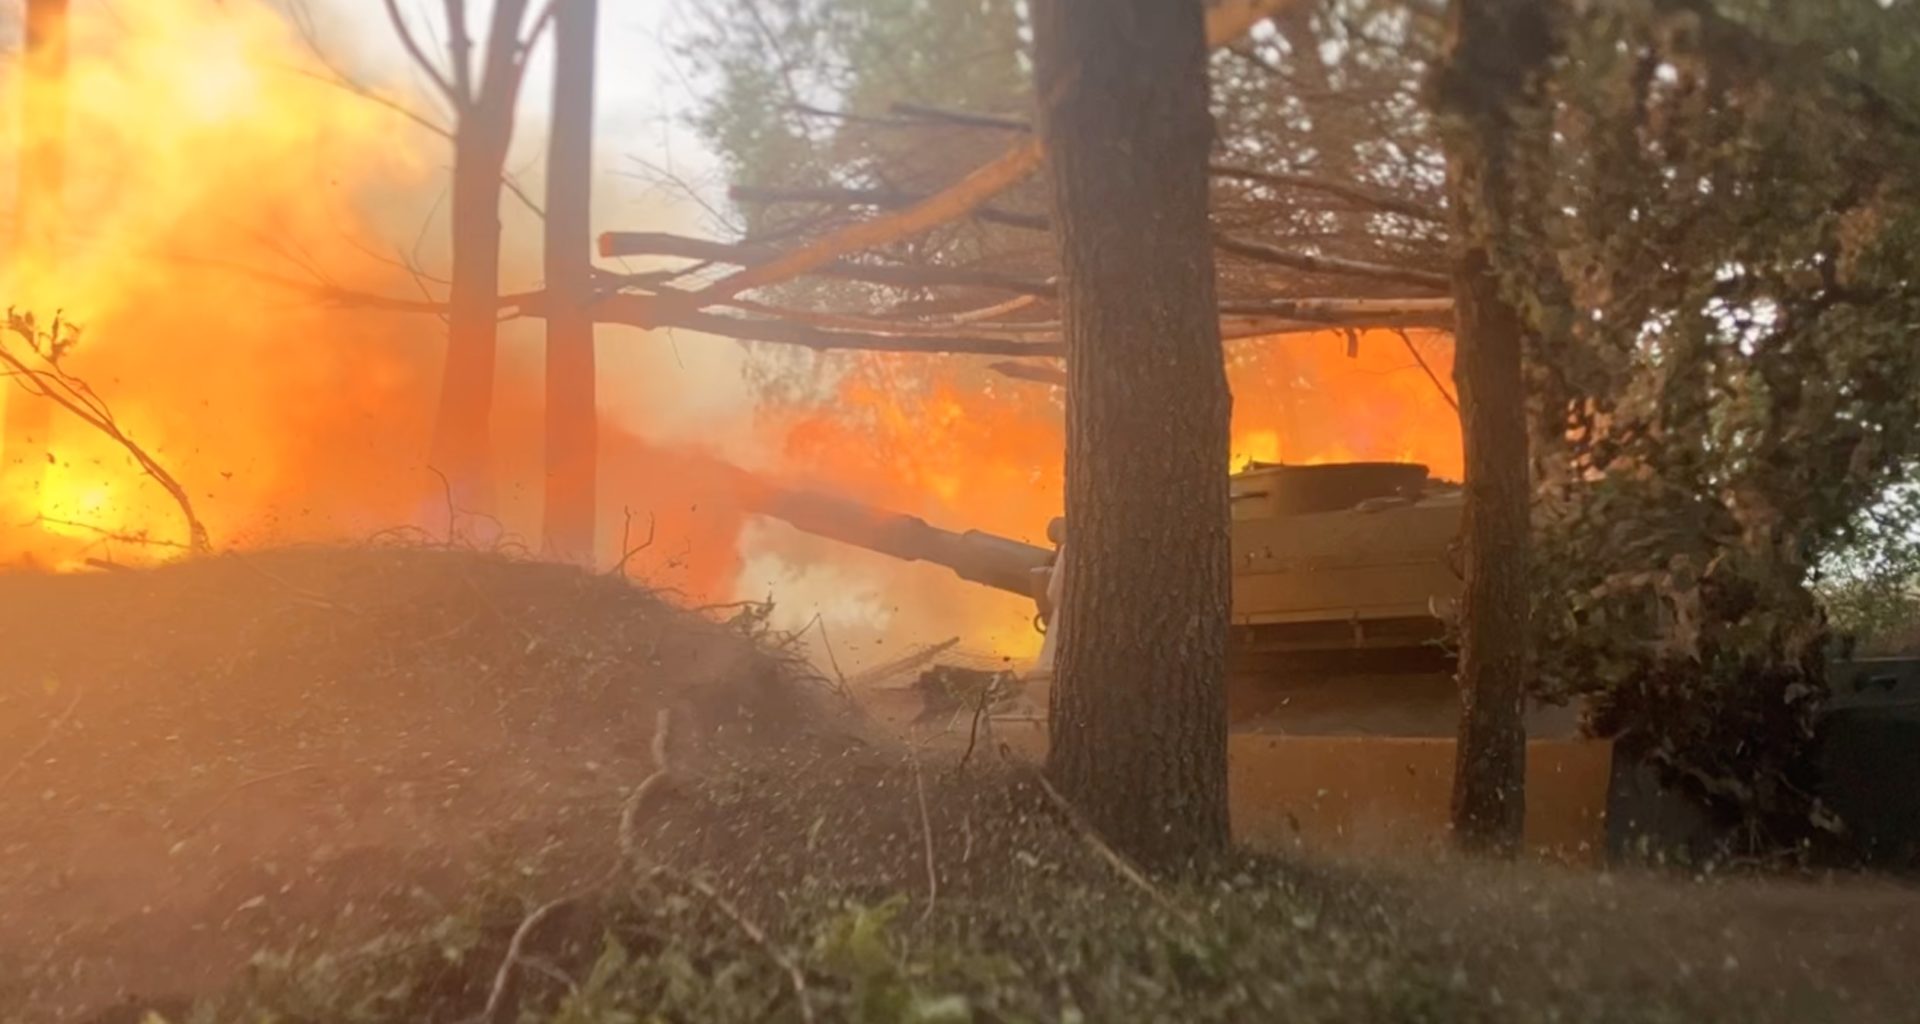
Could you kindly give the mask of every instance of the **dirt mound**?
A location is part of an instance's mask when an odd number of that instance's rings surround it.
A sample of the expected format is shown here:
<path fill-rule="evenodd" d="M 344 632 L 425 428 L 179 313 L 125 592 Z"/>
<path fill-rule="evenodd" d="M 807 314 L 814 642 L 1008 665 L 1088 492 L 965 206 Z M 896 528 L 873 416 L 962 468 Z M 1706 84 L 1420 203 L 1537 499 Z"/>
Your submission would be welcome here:
<path fill-rule="evenodd" d="M 1239 859 L 1176 881 L 1131 876 L 990 733 L 969 752 L 909 747 L 867 730 L 806 684 L 784 638 L 757 637 L 752 610 L 731 624 L 685 612 L 625 582 L 568 569 L 436 550 L 307 550 L 215 559 L 149 572 L 0 579 L 0 1020 L 138 1024 L 152 1007 L 176 1022 L 814 1021 L 931 1022 L 1042 1020 L 1585 1022 L 1911 1020 L 1920 995 L 1920 890 L 1857 879 L 1708 883 L 1651 874 L 1590 874 L 1516 865 Z"/>
<path fill-rule="evenodd" d="M 323 920 L 331 938 L 349 939 L 432 918 L 481 876 L 530 849 L 568 856 L 578 832 L 603 842 L 622 793 L 650 771 L 649 743 L 662 708 L 687 724 L 674 756 L 697 762 L 713 749 L 770 749 L 815 732 L 830 716 L 795 678 L 798 664 L 739 629 L 690 613 L 624 581 L 563 567 L 456 552 L 412 549 L 309 549 L 229 556 L 138 572 L 0 575 L 0 876 L 0 1019 L 53 1020 L 127 996 L 207 991 L 233 975 L 255 951 L 309 938 Z"/>

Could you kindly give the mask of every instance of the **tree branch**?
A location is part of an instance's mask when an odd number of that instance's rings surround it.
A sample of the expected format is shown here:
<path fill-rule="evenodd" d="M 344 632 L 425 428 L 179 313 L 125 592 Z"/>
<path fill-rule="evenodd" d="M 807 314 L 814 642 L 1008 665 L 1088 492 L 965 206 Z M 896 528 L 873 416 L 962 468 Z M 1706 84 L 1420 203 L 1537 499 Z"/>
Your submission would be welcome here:
<path fill-rule="evenodd" d="M 860 189 L 827 187 L 805 188 L 786 188 L 737 184 L 729 189 L 729 197 L 735 201 L 761 204 L 814 203 L 841 207 L 871 207 L 883 209 L 901 209 L 926 200 L 926 194 L 893 189 Z M 984 205 L 971 211 L 969 215 L 981 221 L 1030 230 L 1049 231 L 1049 220 L 1045 215 L 1025 213 Z"/>
<path fill-rule="evenodd" d="M 1216 231 L 1214 235 L 1216 246 L 1224 251 L 1260 262 L 1286 267 L 1310 273 L 1340 276 L 1360 277 L 1418 286 L 1444 292 L 1450 287 L 1449 278 L 1443 274 L 1335 257 L 1320 256 L 1284 250 L 1267 243 L 1244 239 Z"/>
<path fill-rule="evenodd" d="M 1298 174 L 1273 172 L 1233 164 L 1215 163 L 1210 165 L 1210 173 L 1217 178 L 1248 181 L 1334 196 L 1373 210 L 1398 214 L 1426 222 L 1438 223 L 1444 220 L 1440 212 L 1419 204 L 1359 184 Z"/>
<path fill-rule="evenodd" d="M 1053 296 L 1057 288 L 1050 282 L 992 272 L 950 267 L 866 264 L 836 259 L 810 267 L 805 273 L 904 288 L 947 286 L 996 290 L 1041 297 Z M 627 256 L 666 256 L 751 267 L 766 264 L 780 257 L 779 251 L 765 246 L 727 243 L 657 232 L 606 232 L 599 237 L 600 256 L 609 258 Z"/>
<path fill-rule="evenodd" d="M 1006 361 L 988 364 L 988 369 L 1007 377 L 1059 387 L 1065 387 L 1069 381 L 1065 370 L 1052 365 Z"/>
<path fill-rule="evenodd" d="M 1217 178 L 1248 181 L 1334 196 L 1363 207 L 1402 215 L 1427 222 L 1443 222 L 1442 214 L 1428 207 L 1360 184 L 1293 173 L 1274 172 L 1240 165 L 1216 162 L 1209 165 L 1210 174 Z M 896 114 L 925 121 L 936 121 L 967 127 L 1025 133 L 1033 130 L 1030 122 L 1019 119 L 952 110 L 898 101 L 889 108 Z M 807 189 L 783 190 L 744 187 L 739 191 L 767 196 L 762 201 L 809 201 L 832 202 L 837 198 L 849 205 L 855 205 L 848 194 L 858 194 L 859 190 Z M 785 197 L 772 194 L 777 192 L 820 193 L 817 199 L 800 195 Z M 742 195 L 735 197 L 756 202 L 757 195 Z M 1011 226 L 1028 226 L 1025 222 Z"/>
<path fill-rule="evenodd" d="M 1031 123 L 1021 119 L 957 111 L 908 102 L 896 102 L 890 105 L 890 111 L 901 116 L 924 121 L 936 121 L 969 127 L 1018 132 L 1031 132 Z"/>
<path fill-rule="evenodd" d="M 766 263 L 742 269 L 692 294 L 686 301 L 695 309 L 716 304 L 748 290 L 787 281 L 857 251 L 891 243 L 963 217 L 1037 169 L 1043 160 L 1043 147 L 1037 138 L 1027 138 L 988 163 L 975 169 L 955 184 L 907 208 L 838 230 Z M 1284 10 L 1298 0 L 1218 0 L 1206 11 L 1206 31 L 1210 47 L 1219 47 L 1245 33 L 1257 23 Z"/>
<path fill-rule="evenodd" d="M 42 334 L 32 317 L 7 309 L 5 329 L 19 336 L 40 365 L 36 368 L 0 341 L 0 376 L 9 377 L 27 393 L 47 399 L 120 446 L 149 477 L 172 497 L 186 522 L 189 548 L 194 555 L 210 554 L 211 544 L 208 532 L 194 510 L 189 493 L 174 476 L 121 427 L 108 405 L 82 380 L 67 372 L 60 364 L 60 355 L 71 342 L 71 332 L 57 316 L 48 332 Z"/>
<path fill-rule="evenodd" d="M 536 45 L 541 37 L 550 27 L 556 15 L 558 5 L 565 0 L 548 0 L 529 28 L 521 45 L 523 60 Z"/>
<path fill-rule="evenodd" d="M 1460 408 L 1457 398 L 1442 382 L 1415 344 L 1406 330 L 1397 330 L 1398 334 L 1410 354 L 1448 405 L 1458 413 Z"/>
<path fill-rule="evenodd" d="M 456 112 L 465 111 L 467 103 L 466 99 L 434 64 L 432 60 L 418 42 L 400 10 L 396 0 L 382 0 L 388 17 L 403 46 L 410 57 L 454 107 Z"/>
<path fill-rule="evenodd" d="M 466 23 L 466 5 L 464 0 L 444 0 L 444 10 L 449 32 L 449 52 L 453 73 L 453 84 L 460 96 L 471 102 L 473 97 L 471 60 L 472 40 Z"/>
<path fill-rule="evenodd" d="M 743 340 L 796 345 L 820 351 L 841 350 L 936 354 L 960 354 L 1055 357 L 1064 356 L 1064 345 L 1057 342 L 1036 342 L 963 335 L 921 335 L 907 336 L 825 329 L 785 321 L 753 319 L 700 312 L 686 308 L 685 303 L 662 303 L 652 296 L 609 296 L 593 306 L 595 322 L 633 326 L 648 330 L 678 328 Z M 539 315 L 537 310 L 527 309 L 527 315 Z"/>
<path fill-rule="evenodd" d="M 1029 139 L 967 175 L 959 182 L 904 209 L 844 227 L 767 261 L 742 269 L 692 294 L 687 301 L 695 308 L 712 305 L 751 289 L 788 281 L 852 253 L 896 242 L 965 216 L 1039 167 L 1043 154 L 1039 141 Z"/>
<path fill-rule="evenodd" d="M 1346 326 L 1356 326 L 1356 320 L 1376 320 L 1383 325 L 1390 321 L 1410 319 L 1423 322 L 1404 325 L 1451 329 L 1453 302 L 1450 297 L 1414 297 L 1386 299 L 1360 298 L 1297 298 L 1222 302 L 1219 309 L 1225 315 L 1274 316 Z"/>

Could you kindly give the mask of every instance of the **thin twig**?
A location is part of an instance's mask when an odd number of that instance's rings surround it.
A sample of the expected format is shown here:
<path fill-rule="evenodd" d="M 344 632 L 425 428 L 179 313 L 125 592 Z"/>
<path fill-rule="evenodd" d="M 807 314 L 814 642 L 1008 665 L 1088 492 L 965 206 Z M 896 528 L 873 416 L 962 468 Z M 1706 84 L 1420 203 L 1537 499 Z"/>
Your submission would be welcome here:
<path fill-rule="evenodd" d="M 969 739 L 967 747 L 957 766 L 957 773 L 964 776 L 967 767 L 976 747 L 981 722 L 999 685 L 1000 678 L 997 674 L 983 689 L 974 712 L 969 734 Z"/>
<path fill-rule="evenodd" d="M 383 0 L 389 20 L 405 50 L 418 68 L 450 102 L 455 110 L 464 112 L 470 104 L 470 98 L 460 94 L 440 71 L 418 42 L 394 0 Z"/>
<path fill-rule="evenodd" d="M 823 648 L 835 673 L 838 682 L 840 696 L 851 703 L 855 703 L 852 691 L 847 678 L 839 665 L 823 618 L 816 614 L 814 622 L 822 638 Z"/>
<path fill-rule="evenodd" d="M 556 16 L 556 10 L 561 0 L 548 0 L 528 30 L 521 45 L 523 61 L 552 24 Z"/>
<path fill-rule="evenodd" d="M 957 636 L 940 642 L 929 644 L 898 659 L 862 670 L 848 680 L 849 687 L 869 688 L 889 678 L 917 669 L 960 643 L 961 638 Z"/>
<path fill-rule="evenodd" d="M 649 748 L 655 769 L 623 803 L 618 823 L 617 839 L 621 858 L 616 870 L 630 866 L 638 857 L 638 842 L 636 834 L 640 812 L 654 795 L 667 789 L 671 784 L 671 774 L 668 754 L 671 726 L 671 710 L 663 707 L 656 715 L 656 729 Z"/>
<path fill-rule="evenodd" d="M 1445 401 L 1458 413 L 1460 409 L 1457 399 L 1444 385 L 1415 345 L 1408 332 L 1403 329 L 1397 329 L 1395 333 L 1399 335 L 1409 352 Z"/>
<path fill-rule="evenodd" d="M 142 534 L 126 533 L 83 522 L 48 516 L 43 514 L 23 525 L 49 525 L 87 530 L 106 540 L 136 545 L 171 548 L 181 550 L 190 550 L 189 545 L 180 542 L 153 538 Z"/>
<path fill-rule="evenodd" d="M 919 757 L 916 749 L 910 746 L 909 750 L 920 818 L 924 849 L 928 887 L 928 898 L 919 919 L 924 922 L 933 914 L 937 903 L 939 887 L 935 850 Z"/>
<path fill-rule="evenodd" d="M 4 788 L 15 777 L 52 742 L 60 730 L 75 711 L 81 699 L 82 691 L 76 689 L 74 696 L 65 709 L 48 726 L 47 730 L 38 743 L 23 754 L 13 766 L 4 775 L 0 775 L 0 790 Z"/>
<path fill-rule="evenodd" d="M 458 512 L 454 501 L 452 485 L 447 475 L 436 467 L 427 466 L 428 471 L 435 475 L 442 484 L 443 495 L 447 511 L 446 545 L 450 547 L 454 544 L 457 525 Z"/>
<path fill-rule="evenodd" d="M 1201 922 L 1192 913 L 1181 907 L 1150 881 L 1143 872 L 1126 857 L 1105 841 L 1040 771 L 1032 769 L 1031 773 L 1051 802 L 1066 818 L 1085 843 L 1123 879 L 1140 890 L 1165 910 L 1197 930 Z"/>
<path fill-rule="evenodd" d="M 621 856 L 609 871 L 577 892 L 557 897 L 537 908 L 523 919 L 513 936 L 495 975 L 488 999 L 481 1013 L 470 1020 L 475 1024 L 502 1024 L 506 1010 L 506 997 L 513 970 L 517 966 L 540 967 L 523 954 L 524 947 L 534 929 L 556 910 L 583 898 L 586 893 L 602 888 L 633 862 L 636 846 L 633 834 L 639 811 L 650 795 L 663 789 L 669 778 L 667 750 L 671 724 L 671 711 L 663 708 L 657 714 L 655 731 L 650 750 L 656 770 L 623 802 L 617 834 Z"/>
<path fill-rule="evenodd" d="M 804 1021 L 811 1023 L 815 1018 L 804 973 L 798 964 L 772 942 L 766 931 L 704 880 L 683 875 L 664 865 L 652 865 L 650 874 L 668 878 L 700 894 L 711 902 L 788 974 Z M 657 715 L 655 732 L 649 749 L 656 769 L 623 804 L 619 828 L 619 839 L 622 857 L 609 877 L 632 864 L 637 854 L 637 843 L 634 833 L 639 811 L 651 794 L 661 790 L 672 779 L 669 752 L 672 719 L 670 709 L 662 708 Z"/>
<path fill-rule="evenodd" d="M 307 69 L 297 68 L 287 69 L 292 74 L 342 90 L 384 109 L 428 132 L 447 140 L 455 137 L 452 130 L 398 101 L 377 92 L 345 75 L 323 57 L 322 62 L 332 74 L 324 75 Z"/>
<path fill-rule="evenodd" d="M 187 525 L 189 550 L 196 555 L 211 553 L 209 533 L 193 509 L 190 495 L 173 474 L 121 427 L 109 406 L 85 381 L 65 371 L 60 358 L 77 340 L 77 331 L 56 313 L 49 330 L 42 334 L 31 314 L 18 314 L 12 308 L 7 309 L 5 329 L 21 337 L 29 351 L 39 360 L 41 368 L 33 367 L 0 341 L 0 374 L 10 378 L 29 395 L 47 399 L 119 445 L 149 477 L 172 497 Z"/>
<path fill-rule="evenodd" d="M 505 1020 L 507 992 L 514 968 L 522 962 L 522 951 L 533 930 L 554 912 L 575 901 L 577 897 L 568 894 L 541 905 L 523 919 L 511 938 L 508 948 L 496 971 L 487 1002 L 477 1020 L 483 1024 L 500 1024 Z"/>
<path fill-rule="evenodd" d="M 630 530 L 633 516 L 630 507 L 623 509 L 624 518 L 622 530 L 622 554 L 618 561 L 606 571 L 606 575 L 626 576 L 626 568 L 632 557 L 651 547 L 654 543 L 657 523 L 654 513 L 649 510 L 648 517 L 649 525 L 646 540 L 637 546 L 629 547 Z"/>
<path fill-rule="evenodd" d="M 798 1004 L 802 1020 L 811 1024 L 816 1019 L 804 971 L 797 962 L 774 943 L 764 929 L 705 880 L 693 877 L 683 877 L 664 868 L 655 870 L 672 877 L 707 899 L 736 925 L 748 938 L 761 947 L 768 956 L 787 973 Z"/>
<path fill-rule="evenodd" d="M 701 613 L 715 611 L 757 609 L 766 607 L 770 604 L 768 600 L 745 600 L 707 604 L 693 607 L 687 610 L 693 613 Z"/>

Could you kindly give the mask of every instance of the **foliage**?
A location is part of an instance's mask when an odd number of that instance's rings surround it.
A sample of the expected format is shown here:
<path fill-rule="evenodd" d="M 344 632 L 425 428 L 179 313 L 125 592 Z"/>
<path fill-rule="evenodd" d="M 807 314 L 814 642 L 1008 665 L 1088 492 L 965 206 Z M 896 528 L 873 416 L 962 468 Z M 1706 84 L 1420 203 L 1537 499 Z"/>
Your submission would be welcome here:
<path fill-rule="evenodd" d="M 1539 681 L 1546 696 L 1593 698 L 1594 725 L 1740 813 L 1795 833 L 1815 809 L 1791 777 L 1818 705 L 1836 630 L 1877 644 L 1920 607 L 1911 592 L 1920 560 L 1904 526 L 1916 461 L 1920 356 L 1906 340 L 1918 316 L 1911 283 L 1920 242 L 1910 171 L 1920 146 L 1920 16 L 1911 0 L 1631 0 L 1559 6 L 1567 51 L 1548 83 L 1551 121 L 1533 124 L 1522 220 L 1499 259 L 1540 337 L 1534 356 Z M 723 85 L 698 124 L 742 182 L 931 189 L 1000 149 L 1005 133 L 900 120 L 893 99 L 1016 117 L 1027 107 L 1020 4 L 929 4 L 921 0 L 763 0 L 717 13 L 687 47 L 715 60 Z M 1378 0 L 1328 0 L 1284 16 L 1216 55 L 1213 71 L 1218 161 L 1363 185 L 1409 206 L 1440 212 L 1442 175 L 1433 121 L 1420 90 L 1440 28 L 1435 6 Z M 1216 181 L 1214 215 L 1220 227 L 1330 254 L 1396 265 L 1434 266 L 1446 245 L 1444 219 L 1342 205 L 1323 194 L 1253 181 Z M 970 223 L 871 259 L 976 262 L 1043 272 L 1050 266 L 1033 236 Z M 845 209 L 746 207 L 747 232 L 785 238 L 847 217 Z M 876 356 L 836 363 L 888 395 L 912 395 L 925 375 Z M 926 298 L 885 289 L 812 285 L 787 297 L 879 307 Z M 817 364 L 765 357 L 763 383 L 778 395 Z M 1002 200 L 1029 213 L 1042 205 L 1037 193 L 1017 192 Z M 1327 293 L 1330 282 L 1297 274 L 1304 294 Z M 1223 295 L 1241 271 L 1222 263 Z"/>
<path fill-rule="evenodd" d="M 1695 2 L 1640 0 L 1586 8 L 1565 23 L 1567 54 L 1552 82 L 1552 122 L 1533 123 L 1527 194 L 1532 232 L 1513 235 L 1499 260 L 1540 333 L 1534 375 L 1541 677 L 1553 693 L 1593 697 L 1594 722 L 1708 795 L 1788 834 L 1823 816 L 1792 776 L 1821 694 L 1830 633 L 1811 588 L 1819 564 L 1861 538 L 1862 512 L 1880 503 L 1920 454 L 1920 353 L 1909 340 L 1920 311 L 1920 210 L 1908 171 L 1920 149 L 1919 124 L 1903 106 L 1919 74 L 1913 5 Z"/>
<path fill-rule="evenodd" d="M 1031 102 L 1021 51 L 1019 5 L 1012 0 L 952 3 L 935 0 L 754 0 L 740 5 L 701 6 L 697 27 L 680 42 L 681 51 L 716 78 L 692 123 L 724 161 L 732 184 L 789 188 L 832 187 L 917 194 L 943 187 L 1002 151 L 1012 136 L 1001 128 L 958 129 L 941 119 L 896 115 L 891 107 L 899 101 L 941 110 L 1025 117 Z M 875 356 L 824 357 L 788 346 L 759 346 L 748 366 L 751 379 L 769 398 L 802 403 L 828 396 L 840 370 L 871 379 L 886 373 Z M 983 222 L 964 220 L 864 257 L 893 264 L 970 263 L 989 251 L 1033 242 L 1033 236 Z M 832 203 L 740 202 L 738 229 L 748 239 L 779 242 L 832 227 L 869 212 Z M 928 292 L 811 278 L 767 290 L 775 302 L 869 310 L 926 301 Z M 1004 198 L 1008 205 L 1034 210 L 1043 204 L 1037 186 L 1030 183 Z"/>
<path fill-rule="evenodd" d="M 1901 481 L 1861 511 L 1849 527 L 1847 543 L 1823 553 L 1814 589 L 1834 631 L 1853 653 L 1861 655 L 1915 653 L 1915 628 L 1920 622 L 1920 534 L 1912 526 L 1920 520 L 1920 488 L 1911 482 L 1915 472 L 1910 468 L 1899 473 Z"/>
<path fill-rule="evenodd" d="M 1656 944 L 1628 939 L 1654 924 L 1641 908 L 1669 901 L 1690 908 L 1721 900 L 1754 907 L 1753 893 L 1657 892 L 1685 881 L 1592 879 L 1507 866 L 1524 877 L 1450 877 L 1459 867 L 1364 868 L 1244 860 L 1216 876 L 1166 882 L 1164 907 L 1116 877 L 1055 819 L 1007 799 L 1005 775 L 956 787 L 929 765 L 944 885 L 937 905 L 916 884 L 877 881 L 923 870 L 919 841 L 892 828 L 914 797 L 838 757 L 813 763 L 800 787 L 767 788 L 758 777 L 704 783 L 697 841 L 708 863 L 678 871 L 649 872 L 579 904 L 526 945 L 506 1018 L 528 1024 L 793 1021 L 905 1024 L 1124 1020 L 1461 1022 L 1698 1020 L 1723 1015 L 1755 1020 L 1824 1019 L 1844 1002 L 1854 1019 L 1881 1019 L 1874 1006 L 1899 1005 L 1912 986 L 1901 943 L 1885 936 L 1903 918 L 1891 907 L 1869 924 L 1886 948 L 1849 947 L 1858 988 L 1842 996 L 1820 959 L 1791 977 L 1746 944 L 1735 962 L 1723 918 L 1691 911 Z M 173 1019 L 174 1024 L 307 1020 L 355 1022 L 476 1020 L 516 924 L 539 898 L 527 890 L 563 879 L 515 874 L 521 897 L 505 890 L 438 921 L 335 951 L 322 942 L 258 958 L 245 981 Z M 1799 942 L 1810 917 L 1857 932 L 1864 922 L 1800 905 L 1767 910 L 1801 930 L 1756 921 L 1766 942 Z M 832 807 L 815 799 L 837 788 L 857 783 Z M 805 1011 L 787 964 L 805 977 Z M 726 893 L 732 912 L 702 893 Z M 1877 970 L 1904 983 L 1875 983 Z"/>
<path fill-rule="evenodd" d="M 1008 0 L 937 4 L 921 0 L 759 0 L 710 10 L 682 46 L 718 79 L 694 125 L 724 160 L 733 183 L 760 186 L 881 189 L 916 195 L 942 187 L 1005 150 L 1034 111 L 1027 69 L 1026 5 Z M 1417 87 L 1438 23 L 1430 12 L 1390 0 L 1339 0 L 1304 5 L 1214 56 L 1213 76 L 1217 161 L 1252 172 L 1215 181 L 1215 223 L 1238 235 L 1326 256 L 1428 269 L 1440 259 L 1444 238 L 1438 216 L 1410 216 L 1404 209 L 1438 211 L 1441 171 Z M 984 267 L 1040 279 L 1058 271 L 1051 241 L 1044 234 L 975 218 L 944 226 L 908 243 L 865 254 L 867 260 Z M 925 381 L 924 360 L 906 369 L 870 355 L 820 358 L 808 353 L 765 350 L 751 362 L 756 383 L 772 398 L 806 403 L 829 395 L 813 377 L 823 366 L 855 374 L 856 382 L 910 395 Z M 996 292 L 962 296 L 834 282 L 801 282 L 774 290 L 783 302 L 858 311 L 947 312 L 988 306 L 1006 297 Z M 777 243 L 825 230 L 866 212 L 831 203 L 766 203 L 738 203 L 742 233 Z M 1222 263 L 1223 294 L 1270 294 L 1280 286 L 1307 297 L 1395 289 L 1400 286 Z M 1047 196 L 1036 178 L 995 199 L 994 207 L 1022 215 L 1044 214 Z M 1391 198 L 1402 213 L 1290 182 L 1288 175 L 1344 183 Z M 993 379 L 979 367 L 941 369 L 972 392 Z M 999 128 L 926 113 L 924 108 L 997 118 Z"/>

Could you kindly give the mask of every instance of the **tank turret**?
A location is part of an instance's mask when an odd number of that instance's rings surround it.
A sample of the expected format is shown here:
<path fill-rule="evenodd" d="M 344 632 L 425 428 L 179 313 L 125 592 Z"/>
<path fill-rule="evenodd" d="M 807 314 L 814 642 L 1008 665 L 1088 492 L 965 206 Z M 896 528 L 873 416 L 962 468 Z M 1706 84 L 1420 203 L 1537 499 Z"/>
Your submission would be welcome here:
<path fill-rule="evenodd" d="M 1304 466 L 1255 463 L 1232 477 L 1233 620 L 1237 653 L 1247 660 L 1279 653 L 1387 651 L 1386 661 L 1415 662 L 1422 669 L 1444 671 L 1444 656 L 1432 643 L 1445 633 L 1444 620 L 1460 589 L 1451 554 L 1462 506 L 1458 488 L 1431 480 L 1426 466 L 1410 463 L 1362 462 Z M 759 492 L 753 510 L 814 534 L 903 559 L 945 565 L 962 578 L 1035 600 L 1042 620 L 1050 617 L 1057 587 L 1051 577 L 1063 539 L 1063 520 L 1055 519 L 1047 528 L 1051 549 L 977 530 L 955 531 L 935 527 L 920 518 L 813 491 L 771 488 Z"/>

